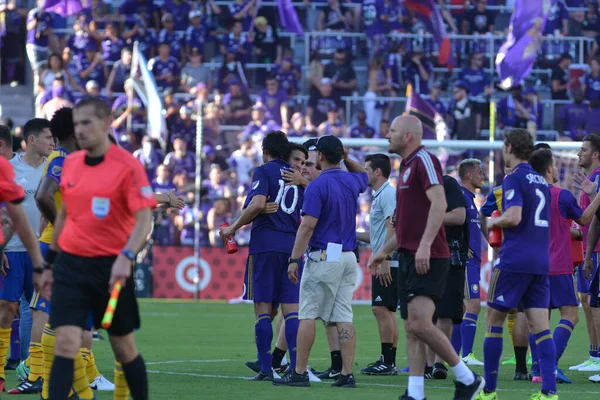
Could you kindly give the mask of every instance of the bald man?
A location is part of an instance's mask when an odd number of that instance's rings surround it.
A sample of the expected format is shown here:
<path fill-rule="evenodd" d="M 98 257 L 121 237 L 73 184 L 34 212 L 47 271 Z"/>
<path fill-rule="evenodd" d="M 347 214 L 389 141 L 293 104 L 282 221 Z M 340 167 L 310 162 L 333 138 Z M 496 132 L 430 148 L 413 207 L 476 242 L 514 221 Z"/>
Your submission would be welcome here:
<path fill-rule="evenodd" d="M 382 248 L 371 256 L 368 264 L 372 274 L 389 253 L 398 250 L 403 277 L 400 291 L 401 315 L 404 321 L 407 338 L 407 353 L 409 365 L 409 388 L 399 400 L 424 400 L 424 372 L 427 346 L 450 365 L 456 377 L 454 399 L 473 399 L 484 388 L 485 380 L 471 371 L 455 352 L 449 340 L 432 322 L 437 303 L 442 297 L 450 266 L 450 254 L 443 225 L 444 216 L 447 206 L 442 176 L 442 169 L 439 160 L 421 146 L 423 129 L 420 120 L 413 116 L 401 116 L 394 119 L 387 136 L 389 143 L 389 152 L 398 154 L 402 159 L 397 187 L 396 234 L 386 242 Z"/>

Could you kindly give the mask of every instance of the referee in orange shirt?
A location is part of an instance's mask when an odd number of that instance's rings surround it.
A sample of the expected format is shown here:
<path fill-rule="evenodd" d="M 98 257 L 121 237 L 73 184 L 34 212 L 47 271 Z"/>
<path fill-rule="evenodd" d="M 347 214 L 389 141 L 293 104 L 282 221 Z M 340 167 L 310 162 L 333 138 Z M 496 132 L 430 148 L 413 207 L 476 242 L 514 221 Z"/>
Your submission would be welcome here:
<path fill-rule="evenodd" d="M 67 398 L 73 379 L 74 359 L 81 346 L 81 335 L 91 310 L 93 314 L 96 328 L 100 327 L 102 318 L 109 299 L 111 286 L 119 280 L 123 284 L 112 325 L 108 330 L 116 360 L 122 363 L 124 374 L 134 400 L 148 400 L 148 384 L 145 364 L 136 347 L 133 331 L 141 326 L 132 275 L 132 265 L 137 253 L 144 245 L 152 224 L 152 210 L 157 204 L 143 167 L 131 154 L 111 143 L 107 135 L 111 122 L 111 111 L 103 101 L 89 97 L 81 101 L 72 111 L 76 138 L 82 150 L 71 153 L 64 162 L 60 188 L 63 198 L 63 206 L 55 220 L 53 237 L 41 280 L 42 294 L 52 301 L 51 325 L 56 332 L 55 358 L 50 377 L 50 400 L 63 400 Z"/>

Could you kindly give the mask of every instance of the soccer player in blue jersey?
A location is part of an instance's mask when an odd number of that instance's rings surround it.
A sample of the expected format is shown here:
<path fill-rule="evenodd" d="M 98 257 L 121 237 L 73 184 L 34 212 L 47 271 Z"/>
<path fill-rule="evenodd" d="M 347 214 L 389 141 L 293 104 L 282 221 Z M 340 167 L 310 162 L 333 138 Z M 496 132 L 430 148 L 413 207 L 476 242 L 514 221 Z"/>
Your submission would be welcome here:
<path fill-rule="evenodd" d="M 229 227 L 220 232 L 223 237 L 231 236 L 244 225 L 253 222 L 247 265 L 248 281 L 248 296 L 254 301 L 256 318 L 255 329 L 257 349 L 261 363 L 261 370 L 252 380 L 273 380 L 271 346 L 273 335 L 271 319 L 274 304 L 281 304 L 285 320 L 286 339 L 288 344 L 290 356 L 290 368 L 295 368 L 296 354 L 296 342 L 298 327 L 298 312 L 299 286 L 290 282 L 287 275 L 288 260 L 291 254 L 300 219 L 300 211 L 304 192 L 303 188 L 293 185 L 287 186 L 282 177 L 283 172 L 292 170 L 286 161 L 290 153 L 290 145 L 285 134 L 280 131 L 273 131 L 266 136 L 262 144 L 264 165 L 255 169 L 253 175 L 253 181 L 241 216 Z M 260 214 L 269 198 L 280 204 L 277 212 L 270 214 Z"/>
<path fill-rule="evenodd" d="M 504 237 L 497 264 L 492 276 L 488 293 L 487 330 L 484 345 L 484 367 L 486 382 L 484 390 L 476 397 L 481 400 L 494 400 L 498 398 L 496 390 L 502 347 L 503 325 L 508 312 L 521 304 L 526 313 L 530 329 L 535 338 L 538 349 L 540 367 L 543 379 L 541 391 L 533 395 L 531 399 L 542 400 L 557 400 L 556 389 L 556 350 L 549 327 L 548 308 L 550 304 L 549 262 L 550 231 L 549 227 L 550 209 L 550 193 L 546 180 L 531 168 L 527 161 L 533 152 L 533 140 L 529 132 L 523 129 L 512 129 L 505 133 L 503 152 L 504 163 L 513 171 L 504 179 L 502 204 L 504 211 L 500 217 L 491 217 L 487 222 L 488 229 L 497 227 L 502 228 Z"/>
<path fill-rule="evenodd" d="M 481 224 L 480 215 L 474 202 L 476 190 L 483 187 L 484 177 L 480 159 L 466 159 L 460 163 L 458 171 L 462 185 L 462 189 L 467 205 L 466 213 L 469 229 L 469 248 L 470 256 L 467 261 L 465 292 L 465 313 L 460 327 L 461 337 L 462 359 L 468 365 L 483 366 L 482 362 L 476 359 L 473 353 L 473 344 L 475 339 L 478 316 L 481 310 L 480 295 L 481 253 Z"/>

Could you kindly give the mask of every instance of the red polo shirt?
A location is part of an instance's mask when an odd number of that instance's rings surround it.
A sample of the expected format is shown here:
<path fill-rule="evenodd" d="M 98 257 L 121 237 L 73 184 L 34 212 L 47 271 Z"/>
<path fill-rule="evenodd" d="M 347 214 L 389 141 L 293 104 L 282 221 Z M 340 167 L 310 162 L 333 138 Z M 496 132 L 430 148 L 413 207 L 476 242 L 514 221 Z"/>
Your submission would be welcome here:
<path fill-rule="evenodd" d="M 405 159 L 401 164 L 397 187 L 396 230 L 399 250 L 405 250 L 413 254 L 416 253 L 425 229 L 431 204 L 425 192 L 433 185 L 443 185 L 441 164 L 435 156 L 428 152 L 421 146 Z M 449 258 L 450 254 L 446 239 L 445 229 L 442 223 L 431 247 L 431 258 Z"/>

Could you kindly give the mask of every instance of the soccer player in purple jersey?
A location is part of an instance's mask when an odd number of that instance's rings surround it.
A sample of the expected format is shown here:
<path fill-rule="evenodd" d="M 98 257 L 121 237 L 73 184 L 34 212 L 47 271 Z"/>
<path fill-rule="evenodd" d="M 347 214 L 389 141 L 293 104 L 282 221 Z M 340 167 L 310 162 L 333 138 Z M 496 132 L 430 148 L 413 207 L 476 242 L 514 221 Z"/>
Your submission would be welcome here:
<path fill-rule="evenodd" d="M 482 247 L 481 236 L 481 224 L 480 215 L 474 201 L 476 190 L 483 187 L 484 177 L 480 159 L 467 159 L 460 162 L 458 172 L 462 185 L 462 189 L 467 205 L 466 215 L 469 227 L 469 257 L 467 261 L 466 274 L 465 297 L 464 301 L 465 309 L 463 320 L 459 327 L 461 335 L 462 359 L 467 365 L 482 366 L 482 362 L 476 359 L 473 353 L 473 346 L 476 333 L 478 316 L 481 310 L 480 295 L 481 251 Z"/>
<path fill-rule="evenodd" d="M 578 321 L 578 309 L 579 301 L 575 292 L 573 273 L 573 264 L 571 254 L 571 238 L 580 240 L 584 239 L 581 230 L 570 227 L 573 220 L 582 227 L 590 223 L 600 204 L 600 196 L 596 196 L 597 186 L 588 180 L 584 190 L 590 196 L 595 197 L 592 203 L 583 211 L 570 191 L 556 187 L 552 185 L 558 182 L 558 168 L 550 150 L 544 149 L 534 152 L 528 161 L 534 170 L 544 177 L 550 186 L 551 201 L 550 214 L 550 309 L 560 309 L 561 319 L 554 332 L 554 340 L 557 351 L 557 364 L 566 348 L 572 332 Z M 557 375 L 559 382 L 572 383 L 569 379 L 557 367 Z M 537 353 L 536 344 L 532 340 L 531 345 L 532 355 Z M 540 383 L 541 379 L 531 380 Z"/>
<path fill-rule="evenodd" d="M 502 344 L 503 325 L 508 312 L 521 304 L 524 309 L 538 348 L 540 367 L 543 379 L 541 391 L 531 397 L 536 400 L 557 400 L 556 389 L 556 350 L 549 327 L 548 310 L 550 303 L 550 258 L 549 254 L 550 238 L 549 220 L 550 216 L 550 193 L 546 180 L 531 168 L 527 161 L 533 151 L 533 140 L 529 132 L 523 129 L 511 129 L 504 135 L 503 158 L 506 166 L 512 169 L 512 173 L 506 177 L 503 183 L 503 214 L 499 217 L 491 217 L 487 222 L 488 229 L 498 227 L 503 229 L 504 238 L 497 263 L 492 275 L 488 293 L 487 330 L 484 342 L 484 367 L 486 382 L 484 390 L 476 399 L 483 400 L 494 400 L 498 398 L 496 391 Z"/>
<path fill-rule="evenodd" d="M 586 322 L 590 344 L 588 360 L 580 364 L 570 367 L 569 370 L 588 372 L 600 372 L 600 359 L 598 355 L 598 346 L 600 342 L 600 310 L 597 297 L 600 293 L 598 281 L 598 269 L 600 244 L 597 245 L 600 226 L 598 219 L 594 218 L 589 227 L 582 227 L 585 256 L 587 261 L 578 267 L 577 287 Z M 579 153 L 579 166 L 583 168 L 591 181 L 595 181 L 600 174 L 600 136 L 593 134 L 589 134 L 584 137 Z M 590 198 L 582 192 L 579 199 L 581 208 L 585 209 L 590 203 Z M 589 267 L 589 278 L 585 276 L 584 270 L 587 263 Z M 600 375 L 595 375 L 600 379 Z"/>
<path fill-rule="evenodd" d="M 296 342 L 298 327 L 298 312 L 299 286 L 292 283 L 287 276 L 287 269 L 300 219 L 300 210 L 303 199 L 304 190 L 295 185 L 287 186 L 282 178 L 283 171 L 292 169 L 286 161 L 290 153 L 290 145 L 285 134 L 280 131 L 273 131 L 266 136 L 262 144 L 264 165 L 255 169 L 250 191 L 247 197 L 243 213 L 230 227 L 223 229 L 220 233 L 222 237 L 231 236 L 244 225 L 253 222 L 247 265 L 248 281 L 248 297 L 254 300 L 256 317 L 255 329 L 257 349 L 261 363 L 261 370 L 252 380 L 273 380 L 271 346 L 273 335 L 271 323 L 274 304 L 281 304 L 285 320 L 286 339 L 290 350 L 290 367 L 294 369 L 296 358 Z M 268 199 L 274 199 L 279 205 L 277 212 L 270 214 L 260 214 Z"/>

